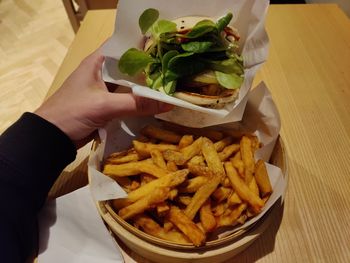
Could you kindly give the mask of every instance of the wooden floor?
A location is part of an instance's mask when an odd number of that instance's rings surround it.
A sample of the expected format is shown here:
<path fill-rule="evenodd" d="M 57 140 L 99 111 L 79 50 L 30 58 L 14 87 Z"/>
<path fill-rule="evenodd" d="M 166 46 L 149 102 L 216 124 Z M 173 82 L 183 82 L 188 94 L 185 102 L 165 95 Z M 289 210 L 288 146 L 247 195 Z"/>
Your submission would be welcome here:
<path fill-rule="evenodd" d="M 43 100 L 74 36 L 73 32 L 63 6 L 62 1 L 58 0 L 0 0 L 0 134 L 17 119 L 23 112 L 35 110 Z"/>

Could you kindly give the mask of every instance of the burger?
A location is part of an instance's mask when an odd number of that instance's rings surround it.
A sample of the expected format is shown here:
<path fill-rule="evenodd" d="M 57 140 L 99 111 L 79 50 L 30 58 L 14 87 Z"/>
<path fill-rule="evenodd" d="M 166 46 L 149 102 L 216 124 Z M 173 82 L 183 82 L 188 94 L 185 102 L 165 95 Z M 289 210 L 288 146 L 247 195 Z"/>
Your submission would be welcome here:
<path fill-rule="evenodd" d="M 243 59 L 238 53 L 238 42 L 240 38 L 236 29 L 229 25 L 233 15 L 229 13 L 215 21 L 207 17 L 193 16 L 182 17 L 171 21 L 159 19 L 159 12 L 155 9 L 146 9 L 139 18 L 139 26 L 144 36 L 142 49 L 130 48 L 120 58 L 118 65 L 120 71 L 131 76 L 141 76 L 145 84 L 151 88 L 197 105 L 213 108 L 221 108 L 236 99 L 244 79 Z"/>

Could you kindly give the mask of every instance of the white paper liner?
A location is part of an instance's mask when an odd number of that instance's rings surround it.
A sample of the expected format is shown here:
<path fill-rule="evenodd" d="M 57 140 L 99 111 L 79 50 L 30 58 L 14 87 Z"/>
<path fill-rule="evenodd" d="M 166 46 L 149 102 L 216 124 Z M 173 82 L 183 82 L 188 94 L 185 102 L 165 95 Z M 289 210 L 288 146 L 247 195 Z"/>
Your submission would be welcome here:
<path fill-rule="evenodd" d="M 133 118 L 113 121 L 104 129 L 100 130 L 101 143 L 94 152 L 91 153 L 90 159 L 88 164 L 89 168 L 89 177 L 91 190 L 95 200 L 102 201 L 117 198 L 122 198 L 127 195 L 124 191 L 116 182 L 99 172 L 100 166 L 100 162 L 104 157 L 112 153 L 129 149 L 132 144 L 132 140 L 136 138 L 139 134 L 140 129 L 146 125 L 152 123 L 157 124 L 158 121 L 152 117 L 144 117 L 140 118 Z M 265 162 L 269 160 L 274 146 L 280 131 L 280 118 L 276 107 L 273 101 L 270 93 L 264 83 L 261 83 L 249 93 L 247 105 L 245 113 L 241 122 L 219 125 L 212 128 L 223 129 L 228 129 L 244 131 L 255 134 L 264 145 L 256 154 L 255 158 L 262 158 Z M 285 192 L 287 183 L 281 171 L 278 167 L 267 164 L 267 169 L 273 189 L 273 193 L 259 215 L 251 219 L 239 228 L 246 228 L 261 218 Z M 227 235 L 238 229 L 234 228 L 219 235 Z"/>
<path fill-rule="evenodd" d="M 106 42 L 103 48 L 103 53 L 106 57 L 103 69 L 102 76 L 105 81 L 129 87 L 135 95 L 154 99 L 176 105 L 175 109 L 169 112 L 157 115 L 157 118 L 184 125 L 190 127 L 203 127 L 238 121 L 241 120 L 247 99 L 246 96 L 251 88 L 254 76 L 262 63 L 266 60 L 268 52 L 268 38 L 264 27 L 264 23 L 269 1 L 265 0 L 236 0 L 238 1 L 224 0 L 215 1 L 209 0 L 181 0 L 173 1 L 151 0 L 119 0 L 117 10 L 114 35 Z M 228 104 L 222 109 L 211 109 L 195 105 L 150 89 L 146 87 L 135 78 L 133 78 L 119 72 L 117 64 L 122 54 L 131 47 L 142 48 L 142 41 L 143 37 L 138 26 L 138 20 L 143 11 L 151 7 L 156 8 L 160 14 L 160 19 L 172 20 L 181 16 L 206 16 L 216 19 L 232 11 L 234 17 L 230 24 L 237 28 L 241 37 L 240 42 L 240 50 L 244 59 L 245 74 L 245 78 L 236 101 Z"/>

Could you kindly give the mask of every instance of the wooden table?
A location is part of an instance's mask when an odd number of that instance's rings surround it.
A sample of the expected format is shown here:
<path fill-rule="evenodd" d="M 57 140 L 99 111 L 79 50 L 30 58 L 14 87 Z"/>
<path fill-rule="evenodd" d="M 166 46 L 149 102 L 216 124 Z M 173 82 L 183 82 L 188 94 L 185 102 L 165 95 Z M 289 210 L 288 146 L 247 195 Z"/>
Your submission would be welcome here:
<path fill-rule="evenodd" d="M 270 50 L 268 59 L 256 77 L 255 84 L 263 80 L 268 86 L 279 109 L 282 121 L 282 129 L 281 134 L 285 142 L 288 153 L 289 171 L 289 185 L 283 210 L 264 234 L 245 251 L 234 259 L 241 262 L 345 262 L 350 260 L 350 105 L 350 21 L 336 5 L 274 5 L 270 7 L 267 18 L 266 26 L 270 39 Z M 113 33 L 115 10 L 89 11 L 54 81 L 48 95 L 52 94 L 57 89 L 83 58 L 97 48 Z M 77 186 L 77 182 L 86 182 L 86 158 L 90 150 L 89 145 L 80 151 L 77 161 L 67 169 L 53 189 L 52 196 L 66 192 L 63 185 Z"/>

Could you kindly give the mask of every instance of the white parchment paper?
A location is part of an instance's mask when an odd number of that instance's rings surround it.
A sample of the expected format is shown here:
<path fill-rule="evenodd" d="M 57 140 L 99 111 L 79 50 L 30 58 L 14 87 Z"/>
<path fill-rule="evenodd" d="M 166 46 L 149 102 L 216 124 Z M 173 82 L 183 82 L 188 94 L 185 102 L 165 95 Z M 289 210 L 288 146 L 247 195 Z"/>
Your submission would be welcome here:
<path fill-rule="evenodd" d="M 152 117 L 143 117 L 141 118 L 136 118 L 112 121 L 105 129 L 100 131 L 101 143 L 95 151 L 91 153 L 89 164 L 89 173 L 90 185 L 94 198 L 99 201 L 107 200 L 126 197 L 124 190 L 114 181 L 100 172 L 100 161 L 111 153 L 125 150 L 130 148 L 132 144 L 132 140 L 139 136 L 139 132 L 141 128 L 150 123 L 157 125 L 158 121 Z M 222 130 L 223 129 L 245 131 L 257 135 L 263 146 L 256 154 L 255 158 L 261 158 L 266 162 L 269 160 L 280 131 L 280 118 L 276 107 L 273 101 L 270 93 L 264 83 L 261 83 L 249 93 L 246 109 L 242 121 L 228 124 L 219 125 L 211 128 Z M 241 226 L 245 228 L 260 219 L 285 192 L 286 188 L 286 182 L 280 169 L 274 165 L 267 164 L 267 168 L 273 189 L 273 193 L 269 199 L 261 213 Z M 225 235 L 230 232 L 224 232 Z"/>
<path fill-rule="evenodd" d="M 158 118 L 191 127 L 202 127 L 237 121 L 241 120 L 247 100 L 247 94 L 251 88 L 254 76 L 262 63 L 266 60 L 268 51 L 268 38 L 264 28 L 264 23 L 267 10 L 269 4 L 269 0 L 239 0 L 235 1 L 229 0 L 181 0 L 173 1 L 151 0 L 119 0 L 117 10 L 114 35 L 104 44 L 103 51 L 106 58 L 103 68 L 103 78 L 105 81 L 129 87 L 133 93 L 139 96 L 156 99 L 176 106 L 174 110 L 155 116 Z M 236 101 L 228 104 L 222 109 L 212 109 L 201 107 L 159 92 L 146 87 L 135 78 L 132 78 L 118 71 L 118 61 L 123 53 L 131 47 L 142 48 L 142 41 L 143 37 L 138 26 L 138 20 L 143 11 L 151 7 L 158 9 L 160 13 L 160 18 L 170 20 L 184 16 L 206 16 L 216 19 L 232 11 L 234 17 L 231 22 L 231 25 L 237 28 L 241 36 L 240 43 L 240 51 L 244 59 L 245 74 L 245 78 Z"/>
<path fill-rule="evenodd" d="M 87 186 L 52 201 L 47 202 L 39 215 L 39 250 L 38 263 L 60 263 L 64 262 L 75 263 L 122 263 L 124 261 L 117 245 L 109 233 L 97 211 L 96 207 L 91 197 L 90 188 Z"/>

